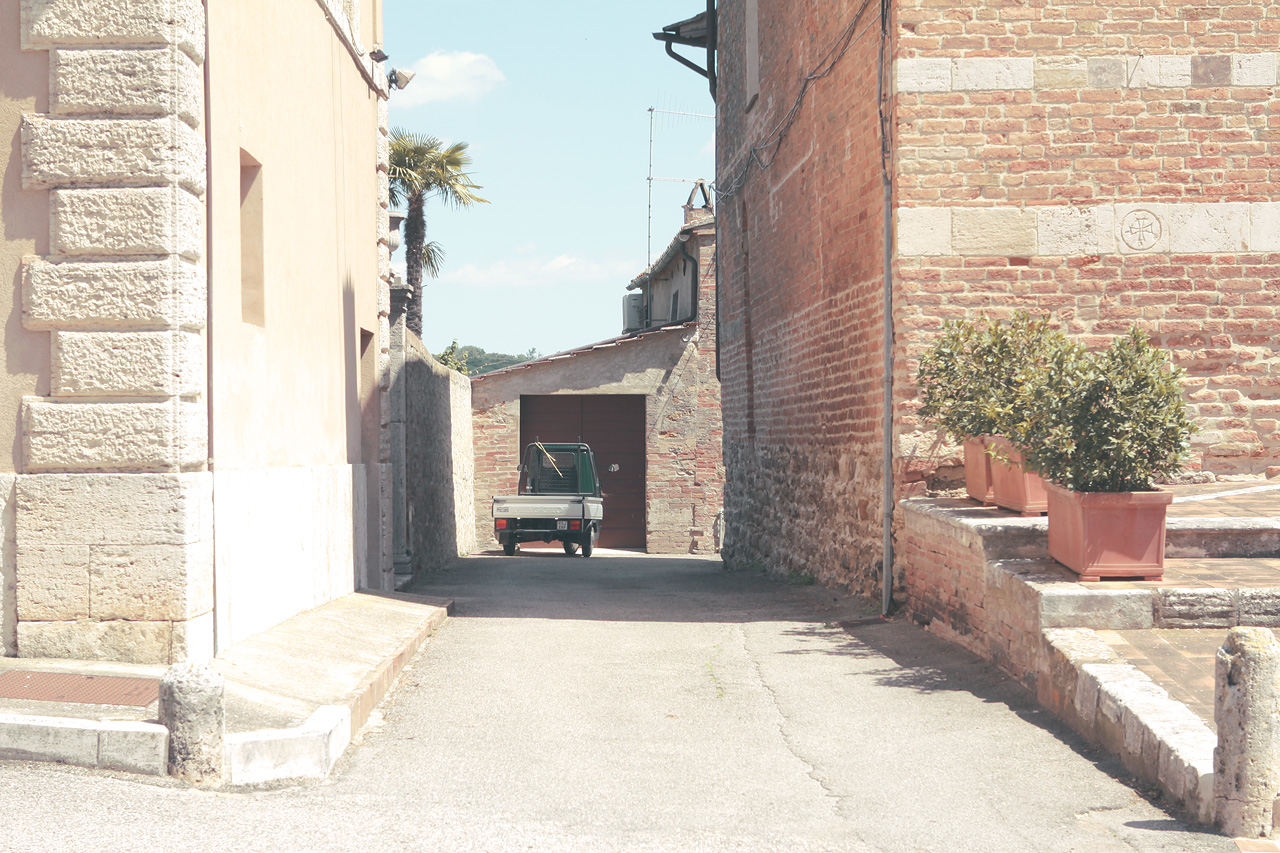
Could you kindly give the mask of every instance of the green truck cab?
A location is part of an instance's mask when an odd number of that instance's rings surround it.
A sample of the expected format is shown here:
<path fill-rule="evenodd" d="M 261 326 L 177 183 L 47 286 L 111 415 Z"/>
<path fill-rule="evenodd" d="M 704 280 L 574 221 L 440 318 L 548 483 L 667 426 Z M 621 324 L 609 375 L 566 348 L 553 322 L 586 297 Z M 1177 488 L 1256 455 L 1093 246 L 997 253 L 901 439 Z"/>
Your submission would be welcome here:
<path fill-rule="evenodd" d="M 536 441 L 526 448 L 517 495 L 493 498 L 494 534 L 507 556 L 513 555 L 520 542 L 539 541 L 545 542 L 560 541 L 566 554 L 581 552 L 584 557 L 591 556 L 603 522 L 603 503 L 594 455 L 589 446 L 581 443 L 544 443 Z"/>

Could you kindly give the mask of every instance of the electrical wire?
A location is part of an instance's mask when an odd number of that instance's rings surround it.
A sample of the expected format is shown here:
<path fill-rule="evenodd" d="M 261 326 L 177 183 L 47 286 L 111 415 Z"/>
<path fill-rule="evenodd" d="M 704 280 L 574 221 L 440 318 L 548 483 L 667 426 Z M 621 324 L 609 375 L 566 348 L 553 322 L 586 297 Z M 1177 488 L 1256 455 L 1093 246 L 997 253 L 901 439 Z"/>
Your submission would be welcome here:
<path fill-rule="evenodd" d="M 762 171 L 769 169 L 776 160 L 782 144 L 797 117 L 812 84 L 830 75 L 840 60 L 877 22 L 869 22 L 861 31 L 857 29 L 863 15 L 872 4 L 872 0 L 864 0 L 853 18 L 822 57 L 814 69 L 802 80 L 800 90 L 793 104 L 776 127 L 760 143 L 749 148 L 747 160 L 727 188 L 713 187 L 718 200 L 728 199 L 740 192 L 749 176 L 753 164 Z M 882 36 L 887 32 L 887 0 L 880 0 L 880 28 Z M 884 50 L 882 37 L 881 58 L 883 63 Z M 883 106 L 880 114 L 884 123 Z"/>

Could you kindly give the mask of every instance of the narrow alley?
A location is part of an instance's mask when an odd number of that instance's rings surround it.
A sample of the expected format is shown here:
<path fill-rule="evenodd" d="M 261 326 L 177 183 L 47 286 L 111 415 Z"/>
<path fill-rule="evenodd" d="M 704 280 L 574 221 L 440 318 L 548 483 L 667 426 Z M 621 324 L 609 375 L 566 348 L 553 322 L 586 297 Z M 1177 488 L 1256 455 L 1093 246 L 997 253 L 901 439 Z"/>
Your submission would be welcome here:
<path fill-rule="evenodd" d="M 204 792 L 112 774 L 11 764 L 0 780 L 0 798 L 9 803 L 5 851 L 61 849 L 69 839 L 96 836 L 100 850 L 136 849 L 142 832 L 152 849 L 269 851 L 446 850 L 1227 851 L 1235 846 L 1223 836 L 1193 831 L 1126 784 L 1117 763 L 1081 742 L 995 669 L 903 620 L 885 623 L 820 586 L 788 585 L 752 572 L 725 572 L 717 559 L 655 557 L 604 551 L 589 559 L 529 548 L 514 557 L 475 556 L 421 584 L 413 591 L 456 600 L 454 615 L 420 654 L 356 746 L 328 781 L 281 789 Z"/>

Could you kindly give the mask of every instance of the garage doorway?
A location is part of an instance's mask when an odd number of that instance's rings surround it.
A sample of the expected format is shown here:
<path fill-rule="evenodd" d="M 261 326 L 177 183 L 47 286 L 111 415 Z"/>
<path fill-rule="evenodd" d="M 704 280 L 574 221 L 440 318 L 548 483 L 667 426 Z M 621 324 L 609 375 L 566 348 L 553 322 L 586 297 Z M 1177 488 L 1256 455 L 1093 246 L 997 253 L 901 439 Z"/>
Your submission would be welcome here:
<path fill-rule="evenodd" d="M 646 545 L 645 514 L 645 395 L 520 395 L 520 451 L 536 439 L 546 442 L 584 442 L 594 450 L 604 499 L 604 523 L 598 544 L 602 547 L 644 549 Z"/>

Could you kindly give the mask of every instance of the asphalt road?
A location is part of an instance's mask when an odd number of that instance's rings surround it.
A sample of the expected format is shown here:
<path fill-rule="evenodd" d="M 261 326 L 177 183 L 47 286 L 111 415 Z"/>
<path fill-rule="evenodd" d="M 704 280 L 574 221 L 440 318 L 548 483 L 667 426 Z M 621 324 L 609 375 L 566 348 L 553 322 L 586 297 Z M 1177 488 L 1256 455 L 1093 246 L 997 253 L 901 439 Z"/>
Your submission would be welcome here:
<path fill-rule="evenodd" d="M 590 559 L 547 554 L 471 558 L 412 590 L 456 599 L 456 614 L 424 650 L 334 776 L 324 782 L 266 790 L 206 792 L 90 771 L 0 761 L 0 850 L 471 851 L 982 851 L 1235 851 L 1229 838 L 1192 830 L 1142 797 L 1117 767 L 1036 708 L 1030 696 L 989 666 L 904 621 L 882 622 L 827 589 L 786 585 L 755 574 L 725 572 L 718 562 L 598 553 Z"/>

